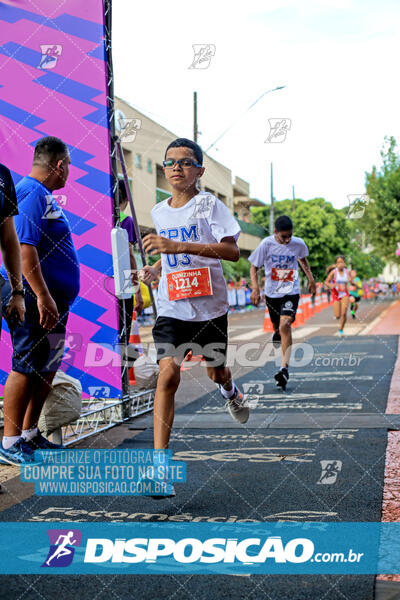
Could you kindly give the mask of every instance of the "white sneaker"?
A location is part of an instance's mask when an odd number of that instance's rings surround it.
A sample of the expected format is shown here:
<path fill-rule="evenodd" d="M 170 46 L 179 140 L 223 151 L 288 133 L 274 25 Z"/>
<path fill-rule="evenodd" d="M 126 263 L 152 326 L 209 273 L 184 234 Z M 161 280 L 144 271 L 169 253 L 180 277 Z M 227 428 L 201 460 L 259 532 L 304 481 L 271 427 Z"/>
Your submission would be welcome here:
<path fill-rule="evenodd" d="M 226 401 L 225 406 L 228 410 L 231 416 L 237 421 L 242 424 L 247 423 L 249 416 L 249 408 L 245 400 L 243 395 L 235 385 L 235 391 L 232 397 L 228 399 L 224 398 Z"/>

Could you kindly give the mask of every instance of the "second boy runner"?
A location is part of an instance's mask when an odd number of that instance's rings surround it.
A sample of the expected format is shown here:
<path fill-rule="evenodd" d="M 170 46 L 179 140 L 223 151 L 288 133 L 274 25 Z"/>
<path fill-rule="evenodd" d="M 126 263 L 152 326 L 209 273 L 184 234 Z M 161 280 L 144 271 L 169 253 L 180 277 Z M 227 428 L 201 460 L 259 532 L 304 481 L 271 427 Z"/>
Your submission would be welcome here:
<path fill-rule="evenodd" d="M 265 272 L 265 295 L 266 303 L 274 329 L 272 340 L 275 346 L 281 344 L 281 367 L 274 377 L 278 386 L 285 390 L 289 375 L 289 365 L 292 342 L 291 325 L 294 321 L 300 297 L 300 284 L 298 274 L 298 262 L 309 280 L 309 290 L 311 294 L 315 294 L 316 288 L 313 276 L 307 259 L 308 249 L 303 239 L 293 236 L 293 225 L 291 219 L 287 216 L 281 216 L 275 222 L 274 235 L 269 236 L 263 240 L 250 256 L 249 260 L 252 264 L 250 271 L 252 286 L 251 302 L 256 306 L 260 303 L 260 292 L 257 273 L 259 268 L 264 266 Z"/>

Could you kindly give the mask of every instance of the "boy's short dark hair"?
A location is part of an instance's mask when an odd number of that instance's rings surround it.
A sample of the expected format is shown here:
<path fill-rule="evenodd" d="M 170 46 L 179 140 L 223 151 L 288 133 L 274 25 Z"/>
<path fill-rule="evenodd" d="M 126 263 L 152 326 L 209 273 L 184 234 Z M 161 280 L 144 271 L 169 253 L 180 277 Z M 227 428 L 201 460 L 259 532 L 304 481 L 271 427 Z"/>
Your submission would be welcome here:
<path fill-rule="evenodd" d="M 167 148 L 165 154 L 165 158 L 167 153 L 170 148 L 185 147 L 190 148 L 193 152 L 199 165 L 203 165 L 203 153 L 201 147 L 196 143 L 186 138 L 178 138 L 169 144 Z"/>
<path fill-rule="evenodd" d="M 42 166 L 47 166 L 65 157 L 68 153 L 68 146 L 59 138 L 52 136 L 47 136 L 38 140 L 35 146 L 33 161 L 33 165 Z"/>
<path fill-rule="evenodd" d="M 118 183 L 119 191 L 119 204 L 121 204 L 125 202 L 128 198 L 126 189 L 125 185 L 125 181 L 123 179 L 119 179 Z"/>
<path fill-rule="evenodd" d="M 283 215 L 279 217 L 278 217 L 275 222 L 275 229 L 277 232 L 293 230 L 293 225 L 292 221 L 289 216 Z"/>

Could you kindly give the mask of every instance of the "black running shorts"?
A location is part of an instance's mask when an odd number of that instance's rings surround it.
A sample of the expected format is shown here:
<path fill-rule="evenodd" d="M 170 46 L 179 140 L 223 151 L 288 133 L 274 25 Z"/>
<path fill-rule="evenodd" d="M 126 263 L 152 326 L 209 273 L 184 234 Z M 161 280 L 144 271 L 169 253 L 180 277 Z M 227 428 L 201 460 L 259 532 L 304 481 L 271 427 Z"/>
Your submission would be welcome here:
<path fill-rule="evenodd" d="M 286 295 L 280 298 L 274 298 L 266 296 L 266 303 L 269 313 L 270 318 L 273 324 L 275 329 L 279 329 L 280 317 L 282 315 L 292 316 L 292 322 L 294 322 L 298 306 L 300 295 L 298 294 L 294 294 L 292 295 Z"/>
<path fill-rule="evenodd" d="M 225 366 L 228 340 L 227 329 L 228 325 L 227 314 L 221 316 L 207 321 L 184 321 L 169 317 L 162 316 L 158 317 L 152 331 L 157 353 L 157 361 L 167 357 L 176 357 L 180 363 L 191 349 L 194 355 L 202 355 L 206 361 L 210 363 L 210 366 Z"/>

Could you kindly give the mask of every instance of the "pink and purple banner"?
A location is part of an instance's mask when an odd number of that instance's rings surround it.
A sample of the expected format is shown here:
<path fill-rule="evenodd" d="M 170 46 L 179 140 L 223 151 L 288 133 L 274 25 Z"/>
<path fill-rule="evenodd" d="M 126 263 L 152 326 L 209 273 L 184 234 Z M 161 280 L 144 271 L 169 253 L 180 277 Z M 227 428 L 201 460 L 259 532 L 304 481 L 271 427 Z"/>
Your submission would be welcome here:
<path fill-rule="evenodd" d="M 66 186 L 58 195 L 58 201 L 70 223 L 81 266 L 81 293 L 71 308 L 66 341 L 66 352 L 62 367 L 67 373 L 81 381 L 85 396 L 121 397 L 121 371 L 118 344 L 118 321 L 116 300 L 105 287 L 105 279 L 113 274 L 110 234 L 113 223 L 112 179 L 110 157 L 110 136 L 107 103 L 107 67 L 105 45 L 104 0 L 8 0 L 0 3 L 0 27 L 2 32 L 0 50 L 0 159 L 11 171 L 15 184 L 30 171 L 35 143 L 41 137 L 49 135 L 60 137 L 69 146 L 72 164 Z M 0 345 L 0 385 L 4 384 L 11 366 L 11 340 L 5 324 Z"/>

